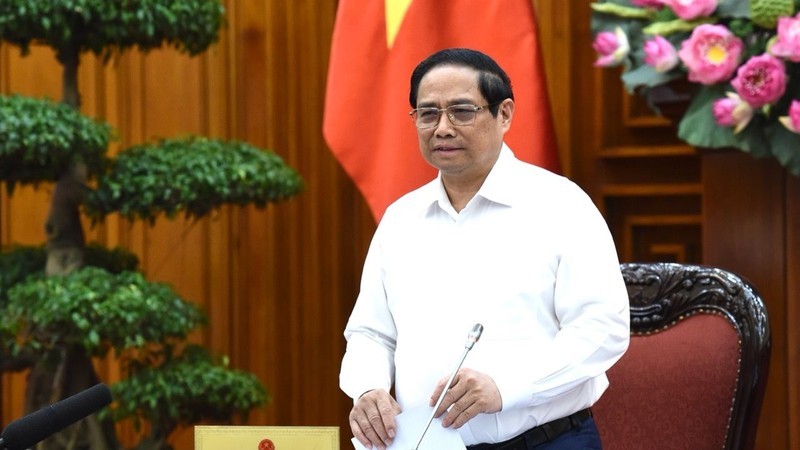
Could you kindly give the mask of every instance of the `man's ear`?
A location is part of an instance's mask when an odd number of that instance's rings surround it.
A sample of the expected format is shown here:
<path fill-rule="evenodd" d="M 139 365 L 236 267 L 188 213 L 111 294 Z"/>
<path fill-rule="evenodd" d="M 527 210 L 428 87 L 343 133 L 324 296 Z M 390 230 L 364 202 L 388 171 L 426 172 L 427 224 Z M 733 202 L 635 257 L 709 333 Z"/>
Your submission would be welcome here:
<path fill-rule="evenodd" d="M 514 112 L 514 107 L 515 105 L 513 99 L 505 99 L 501 104 L 498 113 L 499 117 L 500 115 L 502 126 L 506 132 L 510 127 Z"/>

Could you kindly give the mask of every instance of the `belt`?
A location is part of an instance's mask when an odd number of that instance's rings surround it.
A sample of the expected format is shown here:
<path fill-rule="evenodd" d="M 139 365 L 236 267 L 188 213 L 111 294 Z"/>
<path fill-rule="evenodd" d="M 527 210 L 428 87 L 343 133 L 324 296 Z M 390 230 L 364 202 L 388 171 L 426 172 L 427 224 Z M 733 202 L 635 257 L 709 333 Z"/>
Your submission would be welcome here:
<path fill-rule="evenodd" d="M 578 427 L 586 420 L 592 416 L 591 410 L 587 408 L 563 418 L 557 419 L 530 429 L 513 438 L 499 443 L 487 444 L 488 443 L 468 446 L 467 450 L 527 450 L 544 443 L 549 442 L 569 431 Z"/>

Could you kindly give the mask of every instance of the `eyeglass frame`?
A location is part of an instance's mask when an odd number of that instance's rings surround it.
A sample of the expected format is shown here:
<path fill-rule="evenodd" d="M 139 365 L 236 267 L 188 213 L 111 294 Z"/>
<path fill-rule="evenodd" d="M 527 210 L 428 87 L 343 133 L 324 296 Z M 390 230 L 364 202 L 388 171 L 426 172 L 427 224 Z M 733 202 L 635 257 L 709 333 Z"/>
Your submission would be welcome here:
<path fill-rule="evenodd" d="M 446 115 L 453 126 L 465 126 L 472 125 L 474 122 L 478 112 L 490 107 L 500 104 L 502 101 L 481 105 L 476 105 L 467 103 L 450 105 L 444 108 L 426 107 L 414 108 L 408 113 L 414 124 L 419 129 L 427 129 L 434 128 L 439 125 L 443 113 L 447 111 Z M 448 110 L 457 107 L 472 107 L 474 115 L 473 115 L 472 120 L 466 123 L 455 123 L 453 116 Z M 437 120 L 429 126 L 423 127 L 419 126 L 415 117 L 419 110 L 437 111 Z"/>

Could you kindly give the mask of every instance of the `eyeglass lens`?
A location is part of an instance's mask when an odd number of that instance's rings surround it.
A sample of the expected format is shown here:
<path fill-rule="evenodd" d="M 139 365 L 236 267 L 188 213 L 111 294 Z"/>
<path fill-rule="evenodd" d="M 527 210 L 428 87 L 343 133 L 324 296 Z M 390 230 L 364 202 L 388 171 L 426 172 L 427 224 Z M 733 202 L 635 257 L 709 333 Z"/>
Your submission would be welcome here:
<path fill-rule="evenodd" d="M 420 128 L 428 128 L 436 126 L 439 122 L 442 112 L 446 112 L 449 119 L 453 125 L 469 125 L 475 120 L 476 112 L 483 108 L 475 105 L 452 105 L 444 109 L 432 108 L 417 108 L 414 113 L 416 126 Z"/>

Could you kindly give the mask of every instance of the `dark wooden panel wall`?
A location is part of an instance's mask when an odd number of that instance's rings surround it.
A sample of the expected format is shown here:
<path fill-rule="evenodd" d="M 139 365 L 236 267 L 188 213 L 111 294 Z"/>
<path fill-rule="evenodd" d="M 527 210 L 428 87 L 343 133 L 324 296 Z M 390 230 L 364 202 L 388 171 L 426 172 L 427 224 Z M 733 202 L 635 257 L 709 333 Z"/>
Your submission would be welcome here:
<path fill-rule="evenodd" d="M 307 180 L 304 194 L 266 210 L 226 208 L 199 222 L 160 220 L 153 226 L 113 218 L 90 232 L 91 239 L 132 249 L 140 256 L 148 277 L 173 284 L 181 294 L 203 306 L 210 315 L 210 325 L 194 334 L 193 339 L 231 357 L 231 365 L 257 373 L 271 392 L 272 402 L 250 416 L 251 425 L 340 425 L 344 449 L 350 443 L 346 417 L 351 403 L 338 389 L 338 368 L 344 349 L 342 330 L 358 289 L 361 266 L 374 226 L 365 203 L 325 146 L 321 131 L 327 65 L 336 0 L 226 0 L 228 24 L 218 45 L 203 55 L 192 59 L 171 50 L 123 54 L 105 66 L 89 55 L 83 59 L 80 74 L 84 112 L 114 124 L 120 137 L 111 150 L 150 140 L 193 133 L 247 141 L 281 154 Z M 589 30 L 589 1 L 536 0 L 553 113 L 565 173 L 586 188 L 607 216 L 623 261 L 643 260 L 706 261 L 711 233 L 706 225 L 716 204 L 709 200 L 710 181 L 698 152 L 677 142 L 669 121 L 653 116 L 639 99 L 624 94 L 615 71 L 593 69 Z M 758 448 L 800 448 L 799 333 L 800 251 L 800 182 L 785 175 L 779 188 L 785 213 L 772 273 L 782 273 L 768 293 L 777 344 Z M 59 98 L 60 73 L 50 50 L 35 46 L 31 55 L 22 59 L 15 48 L 0 45 L 0 92 Z M 50 188 L 20 189 L 12 199 L 0 192 L 0 243 L 41 244 Z M 2 416 L 4 423 L 21 415 L 22 374 L 3 378 Z M 114 362 L 99 362 L 104 377 L 111 383 L 121 375 Z M 182 430 L 174 439 L 176 449 L 192 449 L 191 430 Z M 744 191 L 752 180 L 738 177 Z"/>

